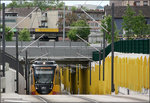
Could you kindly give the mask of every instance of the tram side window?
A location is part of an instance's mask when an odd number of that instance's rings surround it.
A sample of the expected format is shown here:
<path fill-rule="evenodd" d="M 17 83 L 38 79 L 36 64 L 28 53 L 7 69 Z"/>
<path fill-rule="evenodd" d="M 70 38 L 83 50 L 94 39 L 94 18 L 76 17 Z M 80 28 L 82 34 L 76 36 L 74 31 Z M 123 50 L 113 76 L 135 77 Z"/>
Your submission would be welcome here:
<path fill-rule="evenodd" d="M 33 86 L 33 72 L 31 70 L 31 83 Z"/>
<path fill-rule="evenodd" d="M 58 71 L 56 71 L 55 80 L 55 84 L 58 85 L 59 85 L 60 81 L 59 83 L 59 75 Z"/>

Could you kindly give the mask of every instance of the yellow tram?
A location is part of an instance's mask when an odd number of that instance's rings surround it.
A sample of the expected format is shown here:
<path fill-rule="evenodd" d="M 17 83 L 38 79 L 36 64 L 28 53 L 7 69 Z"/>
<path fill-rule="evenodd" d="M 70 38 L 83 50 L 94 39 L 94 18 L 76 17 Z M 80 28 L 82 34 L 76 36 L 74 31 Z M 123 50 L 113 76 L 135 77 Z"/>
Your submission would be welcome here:
<path fill-rule="evenodd" d="M 56 94 L 60 94 L 61 90 L 60 71 L 57 64 L 56 65 L 55 61 L 36 61 L 31 65 L 30 74 L 30 93 L 33 95 L 40 95 L 47 94 L 45 95 L 51 94 L 49 95 Z"/>

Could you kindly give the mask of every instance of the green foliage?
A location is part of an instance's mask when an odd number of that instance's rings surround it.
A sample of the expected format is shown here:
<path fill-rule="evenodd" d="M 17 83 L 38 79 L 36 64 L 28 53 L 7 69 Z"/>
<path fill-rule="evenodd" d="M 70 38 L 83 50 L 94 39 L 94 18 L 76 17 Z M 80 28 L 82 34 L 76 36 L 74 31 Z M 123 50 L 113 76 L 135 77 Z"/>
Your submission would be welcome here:
<path fill-rule="evenodd" d="M 45 10 L 48 8 L 53 9 L 51 8 L 59 9 L 63 9 L 64 5 L 64 2 L 59 2 L 59 0 L 34 0 L 30 2 L 25 1 L 21 3 L 19 2 L 21 1 L 15 0 L 17 1 L 13 1 L 7 5 L 7 8 L 11 8 L 12 7 L 16 8 L 21 7 L 38 7 L 42 10 L 44 11 Z M 67 6 L 66 7 L 67 9 Z"/>
<path fill-rule="evenodd" d="M 19 40 L 22 41 L 30 41 L 30 34 L 29 30 L 25 29 L 24 29 L 20 31 L 19 34 Z"/>
<path fill-rule="evenodd" d="M 148 24 L 147 27 L 146 34 L 149 34 L 150 36 L 150 24 Z"/>
<path fill-rule="evenodd" d="M 20 6 L 25 7 L 33 7 L 35 5 L 31 2 L 25 2 Z"/>
<path fill-rule="evenodd" d="M 0 11 L 2 8 L 2 4 L 0 4 Z"/>
<path fill-rule="evenodd" d="M 64 7 L 64 2 L 59 2 L 55 5 L 56 7 L 56 9 L 63 9 Z M 67 6 L 66 5 L 66 7 L 67 7 Z"/>
<path fill-rule="evenodd" d="M 13 1 L 6 6 L 8 8 L 15 7 L 19 7 L 19 6 L 16 1 Z"/>
<path fill-rule="evenodd" d="M 12 41 L 12 38 L 14 34 L 12 31 L 10 31 L 11 29 L 10 27 L 5 27 L 5 39 L 6 39 L 6 41 Z M 2 25 L 0 25 L 0 29 L 2 31 Z M 9 31 L 10 31 L 10 32 Z"/>
<path fill-rule="evenodd" d="M 21 4 L 20 5 L 19 1 L 13 1 L 6 6 L 8 8 L 15 7 L 13 8 L 24 7 L 34 7 L 35 6 L 33 2 L 26 2 L 26 1 Z"/>
<path fill-rule="evenodd" d="M 79 38 L 75 35 L 77 34 L 82 38 L 87 40 L 88 38 L 89 33 L 90 35 L 90 30 L 89 25 L 85 22 L 87 21 L 82 20 L 78 20 L 77 22 L 72 23 L 71 27 L 75 27 L 73 29 L 69 30 L 69 33 L 68 31 L 67 35 L 69 38 L 70 39 L 74 41 L 75 41 Z M 86 28 L 81 28 L 81 27 L 85 27 Z"/>
<path fill-rule="evenodd" d="M 103 24 L 101 24 L 108 32 L 105 31 L 106 30 L 102 29 L 100 30 L 104 33 L 104 30 L 105 32 L 106 37 L 106 41 L 107 39 L 108 43 L 111 43 L 112 42 L 112 38 L 110 37 L 112 37 L 111 33 L 112 23 L 111 25 L 112 21 L 112 16 L 108 15 L 110 16 L 105 16 L 103 20 L 100 22 Z M 117 37 L 119 33 L 118 32 L 116 28 L 116 23 L 114 26 L 114 41 L 117 41 L 119 39 Z"/>
<path fill-rule="evenodd" d="M 148 29 L 148 25 L 146 25 L 146 21 L 143 15 L 142 16 L 142 12 L 140 11 L 139 15 L 134 17 L 133 31 L 135 34 L 140 35 L 146 34 L 146 30 Z"/>
<path fill-rule="evenodd" d="M 84 6 L 82 6 L 82 9 L 86 11 L 89 9 Z"/>
<path fill-rule="evenodd" d="M 78 9 L 74 6 L 72 6 L 71 10 L 74 11 Z"/>
<path fill-rule="evenodd" d="M 8 32 L 12 29 L 9 27 L 5 27 L 5 33 L 6 31 L 5 37 L 6 41 L 12 41 L 12 38 L 14 34 L 11 30 L 11 32 Z"/>
<path fill-rule="evenodd" d="M 69 32 L 67 34 L 67 35 L 70 40 L 77 41 L 78 37 L 76 36 L 77 32 L 77 29 L 73 29 L 69 30 Z"/>
<path fill-rule="evenodd" d="M 135 19 L 134 16 L 135 12 L 131 9 L 129 5 L 128 5 L 127 9 L 125 13 L 125 16 L 123 16 L 123 24 L 122 22 L 123 28 L 124 30 L 128 32 L 127 33 L 126 32 L 127 36 L 131 35 L 132 31 L 133 31 L 134 19 Z"/>
<path fill-rule="evenodd" d="M 139 15 L 135 16 L 135 12 L 130 8 L 132 7 L 129 7 L 129 4 L 125 13 L 125 16 L 123 16 L 123 24 L 122 22 L 123 28 L 126 32 L 127 30 L 126 34 L 128 37 L 129 39 L 129 35 L 130 36 L 134 34 L 138 36 L 141 36 L 148 33 L 149 29 L 148 31 L 148 25 L 146 23 L 145 17 L 143 16 L 142 11 L 139 11 Z"/>

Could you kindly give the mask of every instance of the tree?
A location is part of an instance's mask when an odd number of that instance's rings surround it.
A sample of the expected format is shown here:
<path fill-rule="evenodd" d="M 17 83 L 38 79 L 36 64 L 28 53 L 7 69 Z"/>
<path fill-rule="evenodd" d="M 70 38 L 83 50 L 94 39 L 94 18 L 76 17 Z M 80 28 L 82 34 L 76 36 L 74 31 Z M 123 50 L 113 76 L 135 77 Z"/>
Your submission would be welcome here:
<path fill-rule="evenodd" d="M 14 34 L 12 31 L 10 31 L 11 29 L 10 27 L 5 26 L 5 39 L 6 41 L 12 41 L 12 38 Z M 0 26 L 0 30 L 2 32 L 2 25 Z M 10 31 L 10 32 L 9 31 Z"/>
<path fill-rule="evenodd" d="M 19 40 L 22 41 L 30 41 L 30 34 L 29 30 L 25 29 L 24 29 L 20 31 L 19 34 Z"/>
<path fill-rule="evenodd" d="M 41 10 L 45 11 L 43 10 L 47 10 L 45 9 L 49 7 L 49 2 L 47 2 L 40 0 L 34 0 L 33 4 L 36 8 L 37 5 Z"/>
<path fill-rule="evenodd" d="M 82 20 L 87 21 L 87 18 L 85 14 L 82 14 L 79 18 L 79 15 L 78 17 L 76 13 L 72 12 L 72 13 L 65 14 L 65 24 L 66 26 L 70 26 L 72 23 L 77 21 L 78 20 Z M 57 23 L 59 27 L 59 28 L 63 28 L 63 18 L 60 18 L 59 19 Z M 62 16 L 63 17 L 63 13 Z"/>
<path fill-rule="evenodd" d="M 78 39 L 77 35 L 76 37 L 77 31 L 77 29 L 73 29 L 69 30 L 69 32 L 67 34 L 68 38 L 73 41 L 77 41 Z"/>
<path fill-rule="evenodd" d="M 123 24 L 122 22 L 123 28 L 126 32 L 127 30 L 126 34 L 128 37 L 129 39 L 129 37 L 133 31 L 134 19 L 135 19 L 134 16 L 135 12 L 133 11 L 129 5 L 128 4 L 127 9 L 125 12 L 125 16 L 123 16 Z"/>
<path fill-rule="evenodd" d="M 146 34 L 149 34 L 150 36 L 150 24 L 148 24 L 147 27 Z"/>
<path fill-rule="evenodd" d="M 139 15 L 134 17 L 133 31 L 136 35 L 143 36 L 141 35 L 146 34 L 147 28 L 148 30 L 148 24 L 147 26 L 146 21 L 143 15 L 142 16 L 142 11 L 140 11 Z"/>
<path fill-rule="evenodd" d="M 112 41 L 112 37 L 111 33 L 112 29 L 111 31 L 112 25 L 112 16 L 108 15 L 109 16 L 105 16 L 103 20 L 101 22 L 102 24 L 101 25 L 109 32 L 107 32 L 103 29 L 100 30 L 103 32 L 105 31 L 106 39 L 108 42 L 109 43 L 113 42 Z M 117 35 L 118 37 L 118 32 L 116 28 L 117 28 L 115 23 L 114 26 L 114 41 L 117 41 L 118 40 Z"/>
<path fill-rule="evenodd" d="M 71 27 L 75 27 L 73 29 L 69 30 L 69 32 L 67 34 L 68 37 L 72 40 L 76 41 L 77 39 L 76 34 L 77 34 L 82 38 L 86 40 L 88 39 L 88 35 L 90 34 L 90 30 L 89 25 L 85 22 L 87 21 L 82 20 L 78 20 L 77 22 L 72 23 Z"/>
<path fill-rule="evenodd" d="M 71 10 L 74 11 L 76 11 L 78 9 L 74 6 L 72 6 Z"/>
<path fill-rule="evenodd" d="M 57 10 L 58 9 L 63 9 L 64 8 L 64 4 L 66 3 L 63 2 L 57 2 L 55 5 Z"/>
<path fill-rule="evenodd" d="M 63 9 L 64 6 L 64 2 L 59 2 L 59 0 L 31 0 L 31 2 L 28 2 L 28 0 L 22 0 L 24 1 L 20 0 L 12 0 L 12 2 L 7 5 L 7 8 L 11 8 L 12 7 L 16 8 L 23 7 L 38 7 L 43 11 L 45 11 L 48 7 L 50 9 L 54 8 L 57 9 Z M 68 8 L 67 5 L 66 8 Z"/>
<path fill-rule="evenodd" d="M 84 6 L 81 6 L 82 9 L 86 11 L 88 10 L 88 8 Z"/>
<path fill-rule="evenodd" d="M 18 5 L 16 1 L 13 1 L 6 6 L 8 8 L 14 7 L 18 7 Z"/>
<path fill-rule="evenodd" d="M 5 34 L 6 36 L 5 36 L 6 41 L 12 41 L 12 38 L 14 34 L 12 31 L 10 31 L 11 29 L 10 27 L 5 27 L 5 32 L 7 33 Z M 10 32 L 9 32 L 10 31 Z"/>

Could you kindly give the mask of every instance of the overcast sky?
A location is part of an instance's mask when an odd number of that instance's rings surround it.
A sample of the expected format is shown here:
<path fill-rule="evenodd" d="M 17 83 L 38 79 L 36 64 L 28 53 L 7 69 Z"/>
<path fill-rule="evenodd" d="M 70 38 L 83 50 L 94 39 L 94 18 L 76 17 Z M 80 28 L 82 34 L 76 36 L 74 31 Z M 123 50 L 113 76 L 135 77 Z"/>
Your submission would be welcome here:
<path fill-rule="evenodd" d="M 98 5 L 104 6 L 110 3 L 108 2 L 110 1 L 104 0 L 96 0 L 98 1 L 94 0 L 89 1 L 91 0 L 61 0 L 59 1 L 63 1 L 67 4 L 65 5 L 71 6 L 79 4 L 91 4 L 99 6 Z M 2 0 L 2 3 L 6 3 L 7 4 L 11 2 L 11 0 Z"/>

